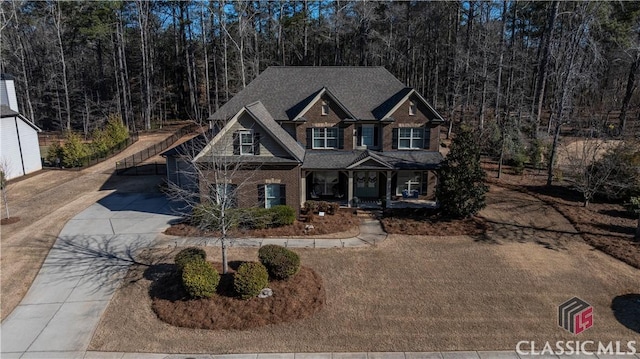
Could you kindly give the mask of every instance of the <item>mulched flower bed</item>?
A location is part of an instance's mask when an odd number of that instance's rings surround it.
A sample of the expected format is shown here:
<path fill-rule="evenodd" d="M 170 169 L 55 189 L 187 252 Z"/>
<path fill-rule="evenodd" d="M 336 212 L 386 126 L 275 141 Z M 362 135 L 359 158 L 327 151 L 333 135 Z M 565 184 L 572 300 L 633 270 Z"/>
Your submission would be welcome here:
<path fill-rule="evenodd" d="M 184 290 L 174 265 L 161 265 L 150 267 L 144 275 L 155 279 L 150 291 L 152 307 L 158 318 L 174 326 L 215 330 L 222 329 L 242 330 L 298 320 L 311 316 L 321 310 L 325 302 L 325 292 L 321 277 L 310 268 L 301 267 L 300 272 L 293 277 L 285 281 L 270 280 L 269 286 L 273 291 L 273 296 L 268 298 L 253 298 L 245 301 L 235 296 L 233 290 L 233 268 L 237 268 L 241 262 L 230 262 L 230 273 L 221 276 L 221 280 L 217 290 L 217 295 L 207 299 L 190 299 Z M 222 263 L 213 263 L 217 270 L 221 273 Z"/>
<path fill-rule="evenodd" d="M 474 217 L 462 219 L 450 219 L 442 217 L 433 209 L 395 209 L 385 211 L 384 215 L 381 221 L 384 230 L 390 234 L 419 235 L 442 236 L 467 235 L 475 235 L 485 233 L 489 228 L 488 224 L 480 217 Z"/>

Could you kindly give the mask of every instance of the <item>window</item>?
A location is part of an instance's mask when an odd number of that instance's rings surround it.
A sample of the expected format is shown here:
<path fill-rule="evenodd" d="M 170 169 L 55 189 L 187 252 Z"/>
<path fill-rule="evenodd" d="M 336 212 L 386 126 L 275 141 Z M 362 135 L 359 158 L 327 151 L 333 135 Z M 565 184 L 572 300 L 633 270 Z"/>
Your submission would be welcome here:
<path fill-rule="evenodd" d="M 254 146 L 253 135 L 251 131 L 241 131 L 239 132 L 240 140 L 240 154 L 243 155 L 250 155 L 254 154 Z"/>
<path fill-rule="evenodd" d="M 321 110 L 321 114 L 324 116 L 328 115 L 330 111 L 329 105 L 328 102 L 323 100 L 322 103 Z"/>
<path fill-rule="evenodd" d="M 331 128 L 313 128 L 313 149 L 324 148 L 334 148 L 338 147 L 338 128 L 333 127 Z"/>
<path fill-rule="evenodd" d="M 277 205 L 284 205 L 286 202 L 284 187 L 284 185 L 278 184 L 268 184 L 264 186 L 265 208 L 270 208 Z"/>
<path fill-rule="evenodd" d="M 398 133 L 398 149 L 414 149 L 423 148 L 424 140 L 424 128 L 399 128 Z"/>
<path fill-rule="evenodd" d="M 313 182 L 311 192 L 311 197 L 316 198 L 321 195 L 338 195 L 340 191 L 339 184 L 339 175 L 337 171 L 319 171 L 313 173 Z"/>
<path fill-rule="evenodd" d="M 409 115 L 411 116 L 415 116 L 417 112 L 417 107 L 415 102 L 414 101 L 410 101 L 409 104 Z"/>
<path fill-rule="evenodd" d="M 421 183 L 420 181 L 422 176 L 420 172 L 400 172 L 398 175 L 396 195 L 400 196 L 400 195 L 404 198 L 416 198 L 420 192 L 421 188 Z"/>
<path fill-rule="evenodd" d="M 360 145 L 370 148 L 377 146 L 377 142 L 375 127 L 374 125 L 362 125 L 360 131 Z"/>

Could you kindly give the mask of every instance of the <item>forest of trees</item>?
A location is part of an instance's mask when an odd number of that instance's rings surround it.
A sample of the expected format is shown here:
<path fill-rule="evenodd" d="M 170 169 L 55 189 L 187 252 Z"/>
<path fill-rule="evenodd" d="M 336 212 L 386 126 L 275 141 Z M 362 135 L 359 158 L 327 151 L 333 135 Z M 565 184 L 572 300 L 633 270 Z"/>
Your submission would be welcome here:
<path fill-rule="evenodd" d="M 640 65 L 640 2 L 449 1 L 445 2 L 400 1 L 98 1 L 74 2 L 10 0 L 0 4 L 0 72 L 12 75 L 16 81 L 20 111 L 42 128 L 52 130 L 72 129 L 88 133 L 101 126 L 109 114 L 119 114 L 130 130 L 151 129 L 173 119 L 204 120 L 268 66 L 383 66 L 408 85 L 417 89 L 452 123 L 466 122 L 500 139 L 551 137 L 564 126 L 633 136 L 640 128 L 629 125 L 640 122 L 640 96 L 637 91 Z"/>

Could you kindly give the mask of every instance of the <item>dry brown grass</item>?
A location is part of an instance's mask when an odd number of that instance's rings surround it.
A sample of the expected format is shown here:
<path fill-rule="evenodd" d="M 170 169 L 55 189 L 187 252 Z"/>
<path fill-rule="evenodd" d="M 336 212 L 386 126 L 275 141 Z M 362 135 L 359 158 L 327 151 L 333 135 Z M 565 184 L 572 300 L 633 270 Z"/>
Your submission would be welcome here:
<path fill-rule="evenodd" d="M 326 292 L 326 304 L 323 310 L 311 317 L 294 322 L 241 331 L 188 329 L 171 326 L 159 320 L 153 312 L 148 291 L 151 282 L 143 277 L 120 288 L 107 309 L 90 345 L 91 350 L 184 353 L 366 351 L 513 350 L 518 340 L 576 340 L 575 336 L 558 327 L 556 321 L 557 305 L 574 296 L 582 298 L 595 307 L 595 325 L 581 336 L 590 340 L 634 340 L 639 335 L 618 322 L 610 308 L 613 300 L 623 294 L 637 292 L 640 272 L 586 245 L 562 216 L 531 196 L 496 188 L 490 195 L 491 207 L 481 213 L 489 222 L 504 223 L 481 236 L 438 237 L 393 235 L 376 247 L 357 249 L 299 250 L 303 265 L 310 267 L 323 278 Z M 231 248 L 230 255 L 233 260 L 256 260 L 257 249 Z M 219 260 L 218 250 L 213 249 L 210 259 Z M 512 196 L 515 204 L 502 199 Z"/>
<path fill-rule="evenodd" d="M 637 224 L 637 218 L 628 214 L 620 203 L 609 203 L 601 199 L 597 199 L 591 202 L 588 207 L 583 207 L 583 199 L 580 194 L 572 190 L 566 185 L 558 183 L 551 187 L 545 186 L 546 176 L 542 171 L 527 170 L 521 175 L 510 175 L 507 171 L 500 180 L 495 178 L 495 165 L 485 163 L 485 168 L 489 170 L 490 181 L 496 185 L 528 193 L 540 200 L 542 205 L 547 206 L 549 210 L 555 210 L 561 213 L 580 233 L 585 242 L 606 253 L 635 267 L 640 269 L 640 241 L 634 240 L 634 235 Z"/>

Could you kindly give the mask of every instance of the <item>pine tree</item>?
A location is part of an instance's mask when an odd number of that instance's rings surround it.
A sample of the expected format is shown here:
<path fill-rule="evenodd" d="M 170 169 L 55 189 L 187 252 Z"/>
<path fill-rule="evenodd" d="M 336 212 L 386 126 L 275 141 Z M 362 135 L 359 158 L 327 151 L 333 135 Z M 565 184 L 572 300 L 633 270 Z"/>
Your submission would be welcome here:
<path fill-rule="evenodd" d="M 486 206 L 485 195 L 489 187 L 484 183 L 486 175 L 480 164 L 480 154 L 479 147 L 473 133 L 470 129 L 463 128 L 452 142 L 451 149 L 446 159 L 442 165 L 438 177 L 438 184 L 436 193 L 442 214 L 449 217 L 458 218 L 468 217 L 477 213 Z"/>

